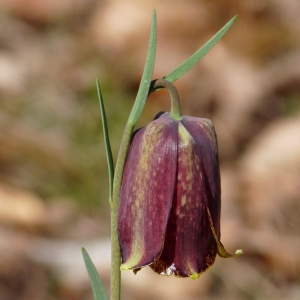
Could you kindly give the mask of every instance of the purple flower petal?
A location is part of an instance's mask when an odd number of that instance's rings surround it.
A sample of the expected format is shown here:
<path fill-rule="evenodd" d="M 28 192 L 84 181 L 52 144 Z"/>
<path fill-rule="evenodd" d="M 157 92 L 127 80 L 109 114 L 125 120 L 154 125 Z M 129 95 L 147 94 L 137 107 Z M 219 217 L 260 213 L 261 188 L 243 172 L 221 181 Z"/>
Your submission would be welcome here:
<path fill-rule="evenodd" d="M 142 129 L 134 136 L 128 156 L 123 176 L 120 204 L 119 210 L 118 229 L 120 245 L 122 254 L 122 269 L 135 269 L 153 263 L 161 253 L 163 245 L 163 241 L 172 204 L 176 177 L 177 159 L 177 149 L 178 139 L 177 134 L 178 123 L 167 116 L 158 119 Z"/>
<path fill-rule="evenodd" d="M 210 227 L 206 207 L 205 197 L 211 197 L 209 183 L 205 171 L 203 161 L 204 157 L 203 153 L 203 145 L 193 138 L 193 137 L 180 122 L 179 127 L 178 152 L 178 167 L 177 172 L 176 195 L 174 195 L 173 204 L 168 224 L 163 252 L 159 258 L 151 267 L 155 271 L 161 274 L 171 275 L 173 272 L 175 276 L 182 277 L 190 277 L 195 279 L 210 266 L 213 264 L 217 251 L 217 246 Z"/>

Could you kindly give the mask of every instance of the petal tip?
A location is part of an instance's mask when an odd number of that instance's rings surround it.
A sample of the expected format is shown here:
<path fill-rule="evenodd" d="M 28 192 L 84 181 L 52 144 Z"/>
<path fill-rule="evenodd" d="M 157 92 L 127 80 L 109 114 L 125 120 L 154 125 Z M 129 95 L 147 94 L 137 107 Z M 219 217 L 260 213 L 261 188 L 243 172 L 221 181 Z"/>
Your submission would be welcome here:
<path fill-rule="evenodd" d="M 196 280 L 200 277 L 201 273 L 197 274 L 193 274 L 190 276 L 189 276 L 191 279 Z"/>
<path fill-rule="evenodd" d="M 125 264 L 121 264 L 120 269 L 121 271 L 134 270 L 135 268 L 131 265 L 127 263 L 123 263 Z"/>
<path fill-rule="evenodd" d="M 121 271 L 125 270 L 129 270 L 128 266 L 127 268 L 126 265 L 121 265 L 120 268 Z"/>
<path fill-rule="evenodd" d="M 238 249 L 238 251 L 237 249 L 235 253 L 234 256 L 238 256 L 244 253 L 242 249 Z"/>

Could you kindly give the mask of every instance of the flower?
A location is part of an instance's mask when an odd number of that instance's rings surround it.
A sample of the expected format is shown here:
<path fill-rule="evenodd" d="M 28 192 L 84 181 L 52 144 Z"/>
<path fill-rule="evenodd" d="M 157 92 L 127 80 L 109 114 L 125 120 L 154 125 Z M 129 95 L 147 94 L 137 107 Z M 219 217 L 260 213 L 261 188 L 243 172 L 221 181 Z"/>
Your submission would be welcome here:
<path fill-rule="evenodd" d="M 231 257 L 241 254 L 241 249 L 234 255 L 227 253 L 220 241 L 220 203 L 221 196 L 217 141 L 216 136 L 212 122 L 207 119 L 183 116 L 175 119 L 168 113 L 164 113 L 148 125 L 135 133 L 132 139 L 123 175 L 118 220 L 118 233 L 122 259 L 121 270 L 138 270 L 142 267 L 149 265 L 156 272 L 163 275 L 169 275 L 173 274 L 178 277 L 188 277 L 196 279 L 213 264 L 217 253 L 223 257 Z"/>

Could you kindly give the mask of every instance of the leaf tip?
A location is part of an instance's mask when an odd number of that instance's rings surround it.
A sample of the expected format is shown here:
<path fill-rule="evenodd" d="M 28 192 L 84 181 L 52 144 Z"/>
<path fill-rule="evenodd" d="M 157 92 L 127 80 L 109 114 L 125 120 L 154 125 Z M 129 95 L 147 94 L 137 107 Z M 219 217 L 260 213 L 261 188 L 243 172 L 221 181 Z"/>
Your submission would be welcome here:
<path fill-rule="evenodd" d="M 97 90 L 100 90 L 100 85 L 99 78 L 96 79 L 96 84 Z"/>
<path fill-rule="evenodd" d="M 155 25 L 156 23 L 156 9 L 153 9 L 152 16 L 152 21 L 153 25 L 157 26 Z"/>

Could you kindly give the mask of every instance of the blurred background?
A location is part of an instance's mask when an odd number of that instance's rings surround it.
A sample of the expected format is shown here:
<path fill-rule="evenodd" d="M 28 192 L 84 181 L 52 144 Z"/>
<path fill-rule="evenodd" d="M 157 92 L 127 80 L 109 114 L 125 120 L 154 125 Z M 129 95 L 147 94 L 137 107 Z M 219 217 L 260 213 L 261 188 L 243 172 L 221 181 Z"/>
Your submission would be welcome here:
<path fill-rule="evenodd" d="M 249 1 L 227 0 L 143 0 L 97 0 L 0 0 L 0 266 L 0 300 L 24 300 L 31 299 L 60 300 L 94 299 L 81 255 L 81 246 L 85 247 L 96 265 L 108 291 L 110 262 L 108 186 L 107 169 L 95 79 L 99 78 L 105 103 L 114 157 L 117 153 L 125 122 L 135 98 L 144 65 L 147 50 L 152 10 L 156 7 L 158 25 L 157 56 L 153 78 L 161 78 L 175 68 L 202 45 L 237 13 L 240 17 L 226 35 L 201 62 L 176 83 L 180 95 L 183 115 L 211 118 L 218 134 L 222 182 L 222 241 L 229 253 L 242 248 L 246 254 L 234 259 L 217 259 L 215 265 L 197 281 L 159 276 L 147 268 L 135 275 L 131 272 L 123 272 L 122 299 L 229 299 L 233 300 L 270 299 L 300 299 L 300 18 L 300 0 L 255 0 Z M 146 125 L 159 110 L 169 111 L 168 92 L 160 91 L 151 95 L 138 126 Z"/>

